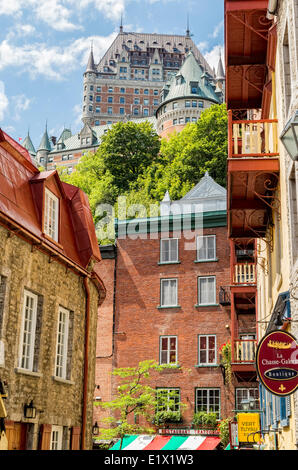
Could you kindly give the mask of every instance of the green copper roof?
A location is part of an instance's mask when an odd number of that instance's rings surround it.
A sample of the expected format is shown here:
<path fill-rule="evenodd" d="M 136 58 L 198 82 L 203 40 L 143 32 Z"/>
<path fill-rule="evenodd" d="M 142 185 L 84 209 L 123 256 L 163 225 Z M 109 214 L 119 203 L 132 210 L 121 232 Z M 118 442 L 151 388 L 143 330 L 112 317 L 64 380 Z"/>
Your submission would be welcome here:
<path fill-rule="evenodd" d="M 51 146 L 48 135 L 47 128 L 47 126 L 45 130 L 45 131 L 41 140 L 38 150 L 46 150 L 51 151 Z"/>
<path fill-rule="evenodd" d="M 213 80 L 209 73 L 205 71 L 201 65 L 199 65 L 193 53 L 191 51 L 187 56 L 182 66 L 174 78 L 173 77 L 168 87 L 169 91 L 164 100 L 160 106 L 169 101 L 176 100 L 174 99 L 189 97 L 205 99 L 210 100 L 216 103 L 220 103 L 219 97 L 215 92 L 215 88 L 212 84 Z M 195 87 L 197 92 L 193 92 Z"/>
<path fill-rule="evenodd" d="M 36 155 L 36 151 L 32 142 L 28 130 L 28 133 L 25 139 L 24 140 L 23 144 L 22 144 L 24 148 L 28 150 L 28 152 L 32 155 Z"/>
<path fill-rule="evenodd" d="M 70 138 L 72 135 L 71 130 L 69 129 L 64 128 L 64 129 L 61 134 L 57 142 L 58 143 L 62 143 L 66 140 Z"/>

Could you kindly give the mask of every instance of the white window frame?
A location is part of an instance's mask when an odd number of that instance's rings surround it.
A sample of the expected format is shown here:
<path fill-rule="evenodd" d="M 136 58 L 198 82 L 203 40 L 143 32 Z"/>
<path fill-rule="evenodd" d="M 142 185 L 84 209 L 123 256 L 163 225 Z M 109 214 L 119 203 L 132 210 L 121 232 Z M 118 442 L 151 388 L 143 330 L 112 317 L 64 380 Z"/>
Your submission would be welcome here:
<path fill-rule="evenodd" d="M 160 336 L 160 364 L 177 364 L 178 360 L 178 337 L 173 335 L 169 336 L 165 335 L 167 336 Z M 171 351 L 175 351 L 175 361 L 171 363 L 170 359 Z M 175 350 L 171 350 L 170 346 L 171 342 L 171 339 L 175 339 Z M 167 349 L 162 349 L 162 343 L 164 339 L 167 339 Z M 167 355 L 166 361 L 162 361 L 163 352 L 166 352 L 166 357 Z"/>
<path fill-rule="evenodd" d="M 176 278 L 162 278 L 164 279 L 160 279 L 160 306 L 165 307 L 173 307 L 178 306 L 178 279 Z M 176 287 L 176 303 L 174 304 L 167 304 L 163 303 L 163 298 L 164 296 L 163 291 L 163 287 L 164 283 L 168 282 L 172 282 L 170 281 L 175 281 Z"/>
<path fill-rule="evenodd" d="M 217 259 L 216 256 L 216 235 L 203 235 L 201 236 L 197 236 L 197 243 L 196 247 L 197 255 L 197 261 L 212 261 Z M 214 256 L 212 257 L 208 257 L 208 245 L 209 239 L 213 239 L 214 241 L 213 246 Z M 205 251 L 206 256 L 204 257 L 200 257 L 200 250 Z M 203 246 L 205 245 L 205 242 L 207 246 Z M 199 245 L 202 243 L 202 246 Z"/>
<path fill-rule="evenodd" d="M 168 401 L 169 401 L 174 398 L 170 396 L 172 392 L 178 392 L 177 395 L 178 400 L 179 398 L 178 404 L 174 404 L 174 406 L 173 407 L 168 405 L 166 407 L 166 411 L 180 411 L 180 409 L 181 393 L 180 388 L 172 387 L 157 387 L 156 391 L 158 392 L 167 392 L 168 397 Z M 157 401 L 157 410 L 159 411 L 160 404 L 159 406 L 158 402 L 158 398 Z M 175 408 L 177 409 L 172 409 Z"/>
<path fill-rule="evenodd" d="M 20 340 L 20 346 L 19 367 L 28 370 L 33 371 L 34 354 L 35 344 L 36 331 L 37 313 L 37 306 L 38 296 L 27 290 L 24 290 L 24 295 L 22 315 L 22 322 Z M 28 316 L 28 310 L 27 299 L 32 301 L 31 312 L 32 314 L 30 319 Z"/>
<path fill-rule="evenodd" d="M 195 391 L 195 408 L 196 412 L 203 411 L 210 412 L 214 412 L 217 414 L 217 418 L 220 419 L 221 413 L 221 389 L 217 387 L 209 387 L 211 388 L 203 387 L 197 387 Z M 207 400 L 205 409 L 199 409 L 198 406 L 198 393 L 200 392 L 205 392 L 207 396 Z M 218 392 L 218 411 L 215 411 L 213 408 L 214 403 L 210 403 L 210 396 L 212 391 L 214 392 Z"/>
<path fill-rule="evenodd" d="M 70 314 L 69 310 L 59 305 L 58 314 L 57 331 L 56 348 L 55 365 L 55 369 L 54 376 L 62 379 L 66 379 L 67 369 L 68 350 L 68 346 L 69 328 Z M 66 317 L 60 317 L 64 315 Z"/>
<path fill-rule="evenodd" d="M 216 276 L 215 276 L 211 275 L 213 276 L 199 276 L 198 279 L 198 305 L 200 306 L 216 305 Z M 214 288 L 213 293 L 213 301 L 208 302 L 210 301 L 204 303 L 200 301 L 201 296 L 201 292 L 200 281 L 204 279 L 214 279 L 214 283 L 213 284 Z"/>
<path fill-rule="evenodd" d="M 61 426 L 52 425 L 51 434 L 50 450 L 62 450 L 63 438 L 63 427 Z"/>
<path fill-rule="evenodd" d="M 59 227 L 59 198 L 46 188 L 45 187 L 45 192 L 44 215 L 44 233 L 55 241 L 59 242 L 58 241 Z M 54 219 L 52 216 L 51 211 L 52 203 L 56 209 L 54 213 Z"/>
<path fill-rule="evenodd" d="M 179 239 L 177 238 L 161 238 L 160 241 L 160 263 L 165 264 L 178 262 L 179 241 Z M 169 259 L 167 260 L 163 260 L 163 254 L 165 253 L 165 249 L 163 246 L 167 241 L 169 245 L 168 254 Z M 174 240 L 176 243 L 176 248 L 175 259 L 171 259 L 172 251 L 171 247 L 174 243 Z"/>
<path fill-rule="evenodd" d="M 198 365 L 204 365 L 209 366 L 216 365 L 217 361 L 217 340 L 216 335 L 212 334 L 202 334 L 198 335 Z M 211 362 L 209 362 L 209 350 L 210 352 L 209 343 L 209 339 L 210 337 L 214 338 L 214 360 Z M 200 339 L 202 338 L 206 338 L 206 349 L 202 350 L 200 347 Z M 201 353 L 202 351 L 206 351 L 206 361 L 204 362 L 201 361 Z"/>

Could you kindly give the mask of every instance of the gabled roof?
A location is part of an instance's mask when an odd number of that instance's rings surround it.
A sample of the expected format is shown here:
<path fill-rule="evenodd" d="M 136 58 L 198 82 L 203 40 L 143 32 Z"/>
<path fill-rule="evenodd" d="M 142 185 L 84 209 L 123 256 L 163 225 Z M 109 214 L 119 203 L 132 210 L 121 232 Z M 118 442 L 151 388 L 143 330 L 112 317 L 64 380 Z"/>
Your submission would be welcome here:
<path fill-rule="evenodd" d="M 28 151 L 21 146 L 0 129 L 0 223 L 18 228 L 18 232 L 25 234 L 27 238 L 34 239 L 37 244 L 55 252 L 77 268 L 86 270 L 91 259 L 97 261 L 101 259 L 88 199 L 85 193 L 79 188 L 62 183 L 56 170 L 41 172 L 32 164 Z M 60 219 L 58 244 L 44 236 L 42 223 L 44 206 L 43 197 L 45 186 L 53 192 L 60 199 L 59 210 Z"/>
<path fill-rule="evenodd" d="M 196 213 L 221 210 L 226 210 L 226 205 L 227 193 L 226 189 L 214 181 L 212 177 L 211 178 L 207 171 L 204 176 L 184 197 L 179 200 L 173 201 L 170 199 L 167 192 L 163 200 L 160 204 L 161 215 L 177 214 Z"/>

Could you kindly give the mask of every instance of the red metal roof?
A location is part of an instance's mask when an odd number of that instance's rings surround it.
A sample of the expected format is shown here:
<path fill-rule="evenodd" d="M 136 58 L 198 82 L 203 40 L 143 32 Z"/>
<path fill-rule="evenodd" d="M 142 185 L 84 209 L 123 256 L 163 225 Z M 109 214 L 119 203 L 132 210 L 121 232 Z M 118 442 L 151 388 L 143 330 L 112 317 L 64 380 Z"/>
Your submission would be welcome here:
<path fill-rule="evenodd" d="M 0 129 L 0 218 L 9 222 L 37 238 L 45 245 L 59 252 L 65 257 L 69 259 L 82 268 L 86 269 L 91 259 L 97 261 L 101 259 L 91 212 L 87 196 L 81 189 L 62 182 L 56 170 L 41 172 L 32 164 L 29 152 Z M 45 186 L 59 198 L 60 213 L 59 234 L 58 244 L 43 234 L 43 201 Z"/>

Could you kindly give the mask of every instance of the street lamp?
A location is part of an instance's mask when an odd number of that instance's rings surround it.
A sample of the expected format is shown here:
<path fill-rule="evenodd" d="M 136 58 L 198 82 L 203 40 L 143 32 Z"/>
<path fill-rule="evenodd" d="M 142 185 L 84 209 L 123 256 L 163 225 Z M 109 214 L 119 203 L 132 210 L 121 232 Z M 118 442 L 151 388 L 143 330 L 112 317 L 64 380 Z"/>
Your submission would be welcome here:
<path fill-rule="evenodd" d="M 30 405 L 26 404 L 24 406 L 24 417 L 28 419 L 34 419 L 36 416 L 36 407 L 34 407 L 33 402 L 33 400 L 30 400 L 32 401 L 28 404 Z"/>
<path fill-rule="evenodd" d="M 242 407 L 243 411 L 249 411 L 253 409 L 254 409 L 255 400 L 254 398 L 251 398 L 247 399 L 243 399 L 241 402 Z"/>
<path fill-rule="evenodd" d="M 280 137 L 281 140 L 285 148 L 293 161 L 298 160 L 298 110 L 296 110 L 294 114 L 291 118 L 287 123 Z"/>

